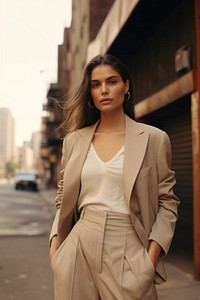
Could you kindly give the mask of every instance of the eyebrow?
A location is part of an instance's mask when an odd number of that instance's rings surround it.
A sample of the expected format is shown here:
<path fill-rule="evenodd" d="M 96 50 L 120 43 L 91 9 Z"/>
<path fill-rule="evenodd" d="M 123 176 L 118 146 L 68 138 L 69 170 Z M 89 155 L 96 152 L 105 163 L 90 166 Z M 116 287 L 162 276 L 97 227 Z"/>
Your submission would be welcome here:
<path fill-rule="evenodd" d="M 118 78 L 120 77 L 116 75 L 112 75 L 114 76 L 111 76 L 105 79 L 107 80 L 114 79 L 114 78 Z M 90 81 L 91 83 L 94 82 L 101 81 L 98 79 L 94 79 Z"/>

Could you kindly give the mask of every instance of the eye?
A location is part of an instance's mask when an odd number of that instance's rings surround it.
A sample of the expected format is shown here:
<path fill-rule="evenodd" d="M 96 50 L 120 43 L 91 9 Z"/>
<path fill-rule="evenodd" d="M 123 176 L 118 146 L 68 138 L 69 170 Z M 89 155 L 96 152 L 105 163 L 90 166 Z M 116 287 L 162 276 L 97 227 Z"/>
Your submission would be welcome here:
<path fill-rule="evenodd" d="M 96 81 L 92 81 L 94 82 L 91 82 L 91 88 L 96 88 L 100 86 L 100 82 Z"/>
<path fill-rule="evenodd" d="M 111 79 L 107 82 L 111 85 L 115 85 L 117 81 L 118 80 L 111 78 L 113 79 Z"/>

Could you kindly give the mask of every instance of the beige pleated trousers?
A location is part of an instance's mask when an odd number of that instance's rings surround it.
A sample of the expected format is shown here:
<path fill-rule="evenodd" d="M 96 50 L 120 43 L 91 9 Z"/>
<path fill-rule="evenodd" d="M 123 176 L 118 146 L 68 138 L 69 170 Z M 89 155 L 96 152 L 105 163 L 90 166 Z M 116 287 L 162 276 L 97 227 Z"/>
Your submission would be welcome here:
<path fill-rule="evenodd" d="M 83 209 L 80 220 L 76 224 L 68 236 L 55 253 L 51 261 L 52 268 L 54 276 L 54 288 L 55 300 L 137 300 L 157 300 L 157 295 L 155 287 L 153 282 L 155 270 L 148 254 L 135 232 L 129 215 L 113 213 L 102 212 L 90 209 Z"/>

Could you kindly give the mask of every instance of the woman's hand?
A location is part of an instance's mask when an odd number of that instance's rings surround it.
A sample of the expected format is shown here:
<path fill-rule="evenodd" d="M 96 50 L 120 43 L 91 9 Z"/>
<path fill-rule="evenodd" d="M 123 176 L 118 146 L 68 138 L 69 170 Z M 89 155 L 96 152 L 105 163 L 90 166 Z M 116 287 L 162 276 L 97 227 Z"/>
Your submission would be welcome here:
<path fill-rule="evenodd" d="M 54 235 L 51 241 L 50 252 L 49 254 L 50 258 L 50 261 L 58 248 L 58 239 L 56 234 L 55 237 Z"/>
<path fill-rule="evenodd" d="M 153 264 L 153 265 L 155 269 L 158 261 L 158 259 L 160 255 L 161 249 L 160 245 L 156 242 L 152 240 L 150 243 L 148 251 L 149 256 Z"/>

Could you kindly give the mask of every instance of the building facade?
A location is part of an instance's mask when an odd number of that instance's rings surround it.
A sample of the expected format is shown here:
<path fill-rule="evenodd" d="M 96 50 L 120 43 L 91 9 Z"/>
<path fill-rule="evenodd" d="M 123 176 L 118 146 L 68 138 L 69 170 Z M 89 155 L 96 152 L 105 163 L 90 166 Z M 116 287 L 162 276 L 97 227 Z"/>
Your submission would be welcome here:
<path fill-rule="evenodd" d="M 41 155 L 40 151 L 41 143 L 41 133 L 40 131 L 36 131 L 32 133 L 30 145 L 32 150 L 33 150 L 33 169 L 38 170 L 42 169 L 41 168 Z"/>
<path fill-rule="evenodd" d="M 0 108 L 0 159 L 0 170 L 1 176 L 2 176 L 6 175 L 4 174 L 5 166 L 6 162 L 14 159 L 16 155 L 15 146 L 15 127 L 14 120 L 13 116 L 11 112 L 8 108 Z"/>

